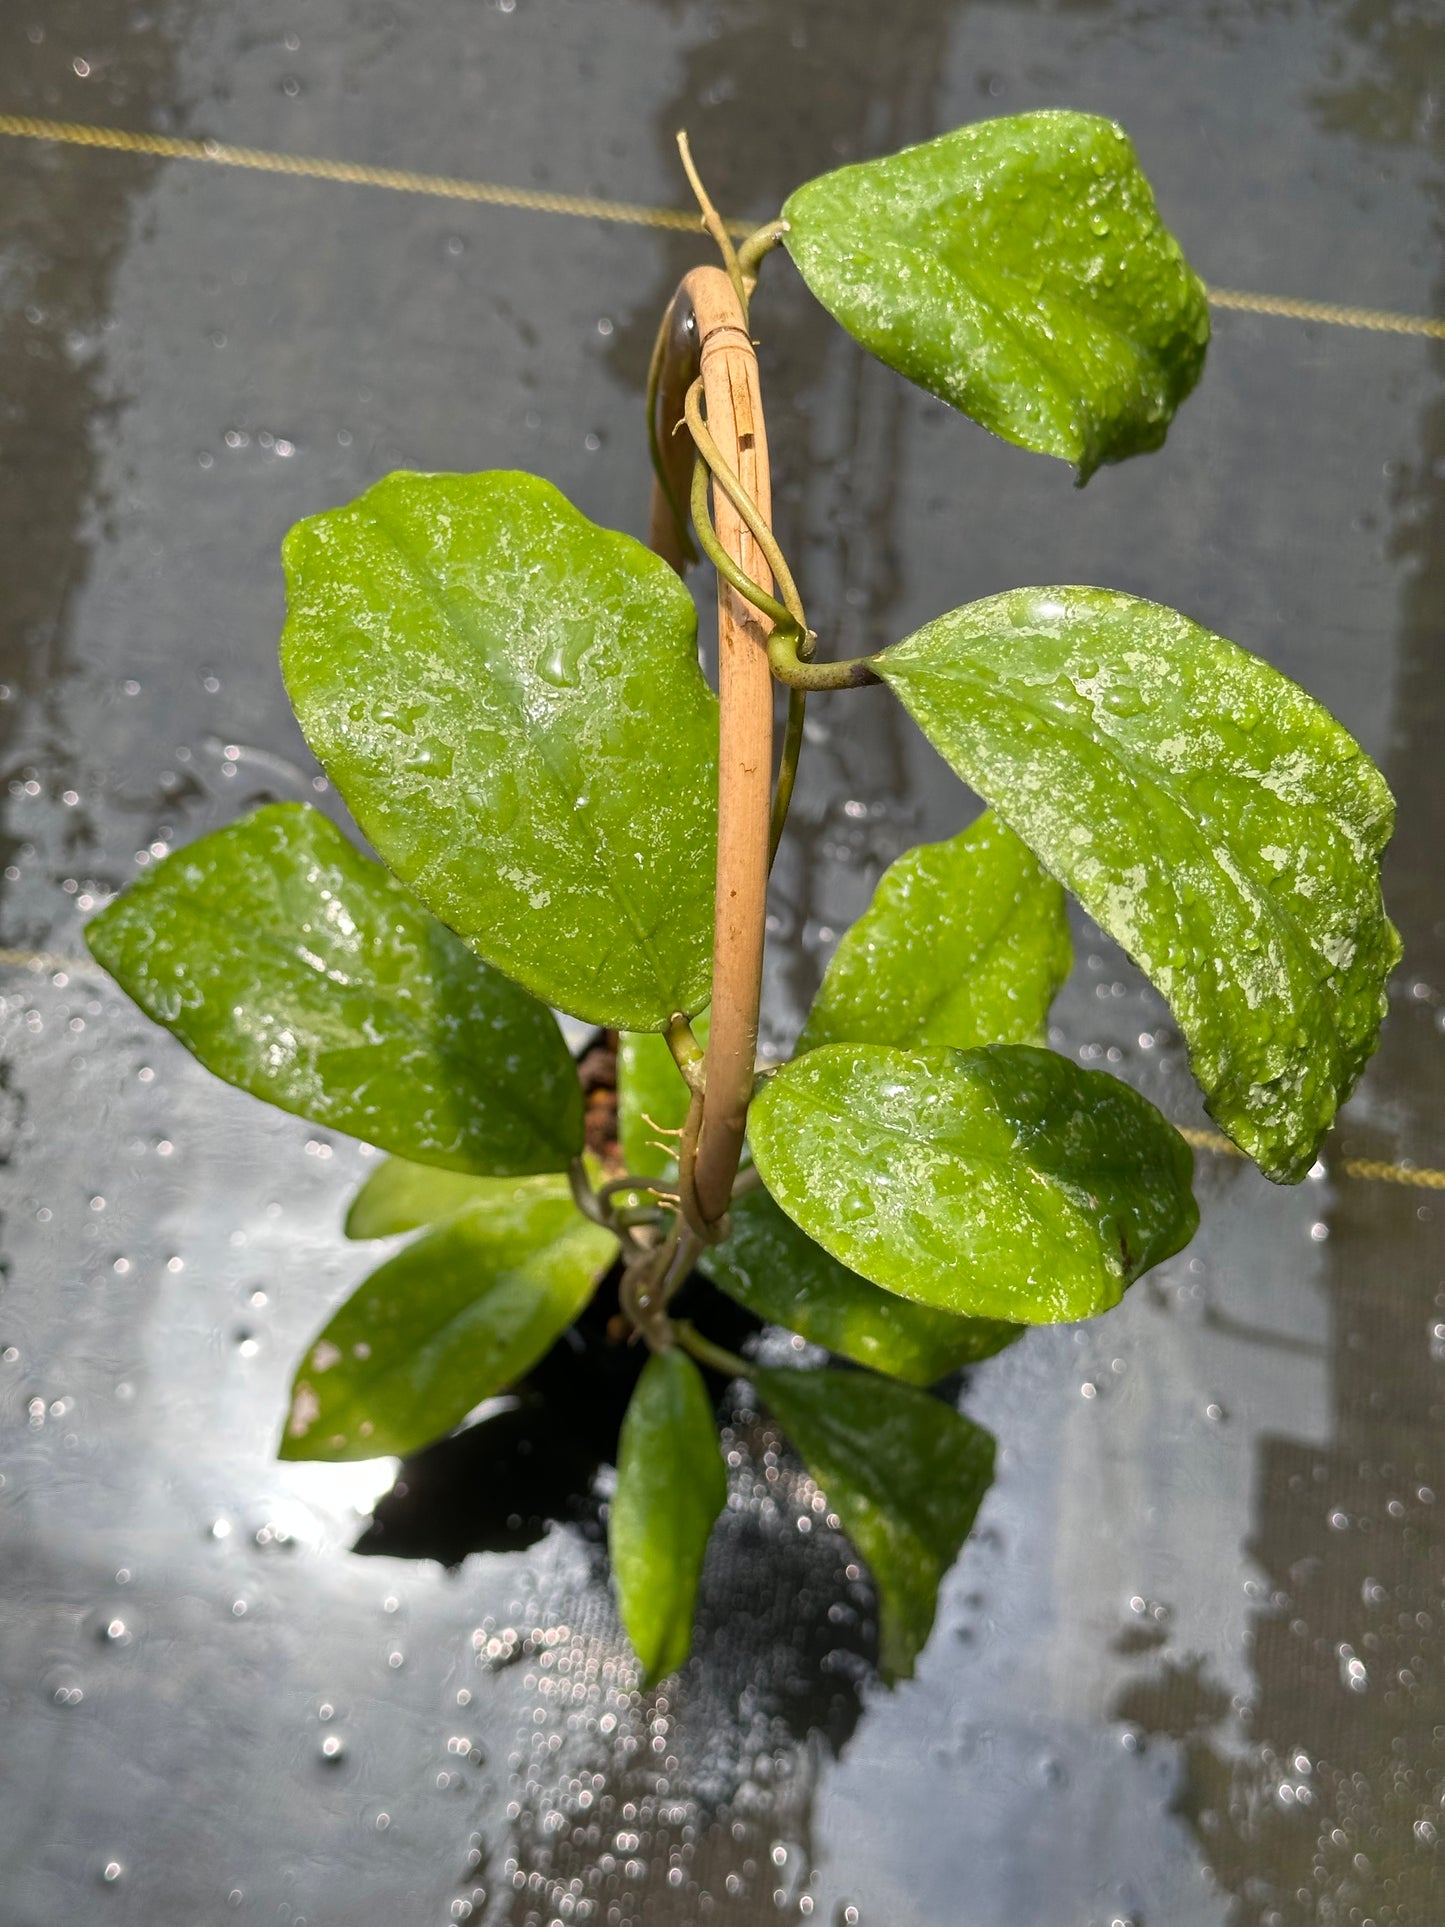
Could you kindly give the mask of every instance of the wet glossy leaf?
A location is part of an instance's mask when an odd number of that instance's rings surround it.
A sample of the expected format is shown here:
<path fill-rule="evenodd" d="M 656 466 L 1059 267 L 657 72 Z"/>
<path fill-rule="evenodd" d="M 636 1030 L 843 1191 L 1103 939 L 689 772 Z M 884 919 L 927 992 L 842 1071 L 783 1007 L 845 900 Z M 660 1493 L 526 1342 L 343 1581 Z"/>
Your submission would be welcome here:
<path fill-rule="evenodd" d="M 880 1660 L 886 1676 L 908 1678 L 933 1625 L 939 1586 L 958 1555 L 993 1478 L 993 1437 L 929 1395 L 861 1372 L 763 1371 L 756 1373 L 757 1389 L 775 1414 L 872 1573 L 879 1597 Z"/>
<path fill-rule="evenodd" d="M 622 1426 L 615 1493 L 609 1513 L 609 1544 L 621 1618 L 649 1682 L 677 1670 L 689 1655 L 695 1602 L 707 1544 L 714 1521 L 726 1502 L 726 1477 L 712 1407 L 701 1374 L 688 1356 L 676 1348 L 651 1355 L 636 1386 Z"/>
<path fill-rule="evenodd" d="M 950 840 L 909 850 L 884 872 L 867 912 L 845 934 L 832 959 L 799 1041 L 798 1053 L 830 1043 L 869 1042 L 902 1047 L 941 1045 L 964 1049 L 1002 1042 L 1043 1042 L 1048 1008 L 1071 967 L 1072 954 L 1062 891 L 1025 845 L 989 810 L 968 829 Z"/>
<path fill-rule="evenodd" d="M 727 1240 L 704 1250 L 698 1267 L 724 1291 L 757 1316 L 879 1372 L 924 1386 L 963 1366 L 992 1355 L 1021 1335 L 1022 1326 L 994 1320 L 961 1317 L 904 1299 L 873 1284 L 837 1260 L 805 1234 L 761 1188 L 737 1200 L 730 1209 L 731 1231 Z"/>
<path fill-rule="evenodd" d="M 616 1240 L 577 1212 L 564 1177 L 542 1176 L 488 1187 L 489 1195 L 415 1240 L 369 1276 L 326 1325 L 298 1369 L 280 1455 L 287 1459 L 349 1460 L 413 1452 L 450 1431 L 481 1401 L 511 1386 L 537 1362 L 588 1303 L 597 1277 L 616 1255 Z"/>
<path fill-rule="evenodd" d="M 390 1237 L 441 1222 L 478 1203 L 491 1204 L 519 1195 L 513 1180 L 474 1176 L 421 1165 L 393 1156 L 380 1163 L 354 1195 L 345 1220 L 345 1235 L 351 1240 L 368 1240 Z M 602 1167 L 586 1152 L 582 1161 L 594 1186 L 603 1179 Z"/>
<path fill-rule="evenodd" d="M 520 473 L 390 476 L 348 506 L 297 524 L 284 545 L 290 611 L 282 641 L 282 671 L 304 732 L 378 852 L 424 903 L 486 958 L 546 1001 L 595 1023 L 648 1031 L 706 1003 L 712 938 L 718 708 L 697 664 L 694 605 L 675 573 L 631 538 L 593 525 L 547 482 Z"/>
<path fill-rule="evenodd" d="M 1319 703 L 1266 664 L 1167 608 L 1091 587 L 1018 590 L 951 612 L 877 658 L 877 668 L 953 768 L 987 800 L 1161 989 L 1188 1040 L 1194 1072 L 1219 1123 L 1276 1181 L 1299 1179 L 1375 1044 L 1388 974 L 1399 957 L 1399 941 L 1382 908 L 1378 862 L 1393 825 L 1393 802 L 1378 770 Z"/>
<path fill-rule="evenodd" d="M 656 1033 L 624 1032 L 620 1038 L 617 1059 L 619 1142 L 626 1169 L 635 1175 L 665 1178 L 676 1172 L 675 1146 L 688 1110 L 689 1093 L 664 1036 Z M 693 1019 L 692 1028 L 699 1043 L 705 1046 L 708 1034 L 708 1015 L 705 1011 Z"/>
<path fill-rule="evenodd" d="M 1174 412 L 1198 379 L 1210 333 L 1206 292 L 1162 222 L 1128 136 L 1110 120 L 1071 112 L 1048 111 L 984 121 L 883 159 L 841 168 L 798 189 L 785 205 L 786 244 L 813 293 L 860 342 L 887 363 L 1005 439 L 1073 462 L 1083 480 L 1100 464 L 1159 447 Z"/>
<path fill-rule="evenodd" d="M 796 1058 L 764 1082 L 750 1113 L 750 1138 L 757 1167 L 773 1197 L 810 1237 L 866 1278 L 919 1303 L 965 1315 L 1039 1325 L 1090 1316 L 1114 1305 L 1134 1278 L 1187 1243 L 1197 1224 L 1189 1146 L 1146 1100 L 1113 1077 L 1081 1069 L 1059 1055 L 1025 1046 L 907 1052 L 866 1045 L 837 1045 Z"/>
<path fill-rule="evenodd" d="M 427 1166 L 391 1156 L 374 1169 L 352 1199 L 345 1222 L 345 1236 L 356 1241 L 385 1238 L 438 1223 L 475 1204 L 516 1196 L 516 1180 L 481 1177 Z M 542 1181 L 551 1186 L 556 1180 L 551 1176 Z"/>
<path fill-rule="evenodd" d="M 582 1146 L 583 1110 L 576 1070 L 553 1015 L 515 984 L 487 966 L 316 810 L 279 803 L 183 848 L 141 877 L 86 927 L 89 949 L 147 1014 L 166 1027 L 213 1073 L 279 1107 L 422 1162 L 459 1170 L 507 1175 L 558 1169 Z"/>

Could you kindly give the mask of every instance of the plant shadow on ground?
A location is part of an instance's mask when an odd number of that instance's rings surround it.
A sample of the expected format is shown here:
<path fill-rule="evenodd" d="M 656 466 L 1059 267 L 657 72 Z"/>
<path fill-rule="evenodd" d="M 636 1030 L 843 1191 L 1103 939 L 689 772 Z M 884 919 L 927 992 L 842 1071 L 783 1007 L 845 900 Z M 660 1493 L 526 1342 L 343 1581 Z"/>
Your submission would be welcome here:
<path fill-rule="evenodd" d="M 596 1484 L 600 1468 L 614 1464 L 623 1417 L 648 1352 L 616 1338 L 619 1266 L 613 1268 L 584 1313 L 517 1388 L 511 1403 L 403 1461 L 393 1488 L 377 1504 L 372 1521 L 353 1547 L 357 1553 L 432 1559 L 454 1568 L 472 1553 L 521 1551 L 538 1542 L 553 1522 L 575 1525 L 590 1544 L 606 1545 Z M 732 1348 L 760 1329 L 758 1323 L 695 1273 L 678 1304 L 702 1319 Z M 721 1375 L 707 1371 L 705 1377 L 716 1404 L 727 1387 Z"/>
<path fill-rule="evenodd" d="M 703 1375 L 744 1469 L 733 1485 L 740 1494 L 709 1554 L 712 1583 L 704 1582 L 689 1675 L 718 1703 L 763 1705 L 800 1744 L 819 1736 L 836 1757 L 858 1726 L 865 1685 L 877 1679 L 878 1633 L 873 1592 L 847 1541 L 837 1531 L 800 1532 L 802 1469 L 771 1423 L 728 1399 L 728 1380 L 709 1370 Z M 590 1307 L 517 1389 L 514 1401 L 406 1460 L 352 1549 L 359 1555 L 433 1560 L 455 1571 L 472 1554 L 524 1552 L 560 1526 L 586 1548 L 592 1583 L 607 1591 L 606 1513 L 598 1476 L 615 1461 L 622 1418 L 647 1355 L 642 1347 L 617 1341 L 617 1268 L 603 1283 Z M 728 1347 L 741 1347 L 763 1328 L 696 1272 L 678 1297 L 679 1312 L 706 1322 Z M 758 1503 L 759 1491 L 776 1497 L 776 1504 Z"/>

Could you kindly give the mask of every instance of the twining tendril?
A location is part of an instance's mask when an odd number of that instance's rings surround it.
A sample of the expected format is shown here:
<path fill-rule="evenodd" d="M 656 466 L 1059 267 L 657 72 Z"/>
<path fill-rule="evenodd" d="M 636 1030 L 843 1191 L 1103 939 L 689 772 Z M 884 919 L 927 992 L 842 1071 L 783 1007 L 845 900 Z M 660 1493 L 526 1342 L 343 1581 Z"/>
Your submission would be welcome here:
<path fill-rule="evenodd" d="M 799 627 L 794 616 L 781 602 L 746 573 L 729 555 L 719 539 L 712 521 L 708 503 L 709 465 L 700 456 L 695 468 L 691 496 L 693 519 L 699 542 L 705 554 L 717 570 L 745 600 L 769 618 L 775 626 L 785 629 L 797 639 Z"/>
<path fill-rule="evenodd" d="M 726 576 L 736 589 L 778 624 L 792 631 L 802 645 L 808 638 L 806 619 L 793 575 L 772 532 L 753 499 L 725 459 L 708 428 L 703 413 L 704 384 L 700 376 L 691 384 L 685 399 L 685 420 L 701 460 L 741 516 L 768 564 L 782 597 L 782 606 L 728 558 L 731 567 L 742 581 Z M 707 511 L 705 491 L 703 495 L 704 520 L 713 543 L 719 542 Z M 695 522 L 699 491 L 695 474 L 693 492 L 693 505 Z M 699 536 L 705 540 L 703 528 L 699 527 Z"/>
<path fill-rule="evenodd" d="M 679 131 L 676 138 L 683 166 L 702 213 L 704 225 L 718 247 L 745 320 L 748 316 L 750 289 L 727 227 L 707 193 L 692 157 L 686 131 Z"/>
<path fill-rule="evenodd" d="M 764 519 L 708 432 L 701 411 L 702 382 L 700 377 L 688 391 L 684 415 L 701 459 L 694 476 L 691 504 L 698 540 L 715 567 L 743 597 L 775 623 L 767 645 L 770 664 L 776 678 L 792 689 L 804 691 L 860 687 L 878 680 L 869 657 L 823 663 L 812 661 L 815 638 L 808 629 L 791 571 Z M 707 500 L 706 476 L 699 473 L 703 463 L 738 511 L 764 555 L 785 599 L 782 604 L 737 566 L 722 547 L 711 521 Z"/>
<path fill-rule="evenodd" d="M 773 620 L 775 635 L 780 624 L 789 634 L 797 635 L 796 620 L 789 611 L 734 563 L 718 539 L 710 517 L 707 498 L 709 469 L 700 456 L 694 471 L 691 507 L 700 545 L 721 575 L 748 601 Z M 791 801 L 803 739 L 806 693 L 800 688 L 789 689 L 788 716 L 770 812 L 768 864 L 771 871 L 782 836 Z M 811 650 L 812 638 L 805 628 L 797 642 L 798 651 Z"/>
<path fill-rule="evenodd" d="M 708 431 L 701 410 L 703 385 L 700 377 L 688 390 L 684 416 L 698 452 L 691 493 L 692 518 L 700 546 L 723 578 L 774 625 L 767 644 L 770 666 L 775 678 L 789 687 L 788 715 L 770 817 L 769 868 L 775 859 L 790 806 L 802 744 L 807 690 L 860 686 L 878 680 L 867 659 L 818 665 L 811 661 L 817 639 L 809 629 L 795 581 L 773 533 Z M 722 545 L 712 521 L 708 498 L 709 475 L 733 503 L 766 559 L 784 599 L 782 603 L 742 570 Z"/>

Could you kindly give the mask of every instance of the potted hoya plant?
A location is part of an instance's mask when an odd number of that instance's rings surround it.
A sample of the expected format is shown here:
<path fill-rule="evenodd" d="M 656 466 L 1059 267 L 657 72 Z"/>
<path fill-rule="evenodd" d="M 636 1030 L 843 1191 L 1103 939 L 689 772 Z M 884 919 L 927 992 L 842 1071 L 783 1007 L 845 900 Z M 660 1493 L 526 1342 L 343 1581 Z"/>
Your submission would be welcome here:
<path fill-rule="evenodd" d="M 753 328 L 757 279 L 781 245 L 819 301 L 873 354 L 1006 440 L 1072 463 L 1078 475 L 1156 448 L 1202 371 L 1209 331 L 1205 290 L 1162 221 L 1128 138 L 1107 119 L 1052 111 L 988 121 L 800 186 L 776 220 L 736 244 L 681 150 L 720 260 L 689 272 L 661 321 L 646 404 L 655 478 L 650 546 L 586 520 L 548 481 L 523 473 L 395 474 L 290 531 L 281 666 L 301 728 L 379 861 L 306 805 L 274 804 L 166 858 L 90 922 L 90 950 L 133 998 L 219 1077 L 388 1154 L 352 1201 L 345 1228 L 357 1240 L 413 1234 L 331 1314 L 298 1367 L 281 1455 L 334 1461 L 417 1451 L 532 1370 L 611 1276 L 618 1338 L 645 1358 L 622 1427 L 608 1530 L 620 1614 L 647 1679 L 686 1659 L 703 1553 L 727 1489 L 705 1368 L 752 1380 L 873 1573 L 885 1674 L 908 1674 L 991 1474 L 993 1440 L 928 1388 L 1040 1324 L 1099 1316 L 1196 1229 L 1189 1145 L 1129 1085 L 1046 1048 L 1046 1013 L 1071 964 L 1065 891 L 1123 947 L 1170 1004 L 1213 1118 L 1271 1180 L 1298 1181 L 1373 1048 L 1399 943 L 1379 891 L 1393 802 L 1377 769 L 1323 707 L 1264 662 L 1170 609 L 1098 586 L 1028 586 L 951 610 L 871 657 L 838 662 L 809 627 L 799 588 L 771 532 L 768 443 Z M 962 834 L 900 856 L 835 954 L 790 1061 L 757 1063 L 767 875 L 786 822 L 808 696 L 839 704 L 872 683 L 886 686 L 986 809 Z M 698 1270 L 743 1307 L 834 1355 L 826 1369 L 765 1369 L 676 1312 L 678 1290 Z M 585 1152 L 583 1091 L 554 1012 L 618 1034 L 618 1152 L 606 1161 Z M 685 570 L 702 550 L 718 571 L 718 689 L 703 678 Z M 788 713 L 775 751 L 776 686 Z"/>

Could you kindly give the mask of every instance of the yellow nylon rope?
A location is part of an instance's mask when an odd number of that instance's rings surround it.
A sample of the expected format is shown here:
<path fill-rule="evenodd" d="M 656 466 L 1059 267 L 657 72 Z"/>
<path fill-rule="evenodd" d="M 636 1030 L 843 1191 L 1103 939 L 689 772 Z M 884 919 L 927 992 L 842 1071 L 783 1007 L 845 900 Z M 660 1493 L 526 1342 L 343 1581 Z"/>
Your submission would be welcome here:
<path fill-rule="evenodd" d="M 1393 1163 L 1368 1159 L 1348 1158 L 1330 1170 L 1330 1175 L 1341 1175 L 1358 1180 L 1390 1183 L 1421 1188 L 1445 1190 L 1445 1170 L 1417 1166 L 1412 1163 Z M 1222 1134 L 1201 1129 L 1178 1126 L 1179 1133 L 1192 1147 L 1218 1155 L 1242 1159 L 1247 1155 Z"/>
<path fill-rule="evenodd" d="M 215 164 L 235 168 L 381 188 L 400 192 L 695 233 L 702 232 L 701 216 L 694 212 L 532 190 L 453 177 L 235 146 L 213 140 L 199 140 L 14 115 L 0 115 L 0 135 Z M 733 224 L 741 234 L 751 231 L 746 224 Z"/>
<path fill-rule="evenodd" d="M 461 178 L 232 145 L 211 139 L 194 139 L 18 115 L 0 115 L 0 136 L 193 161 L 260 172 L 373 187 L 400 192 L 689 233 L 702 231 L 701 216 L 691 211 L 534 190 Z M 1207 291 L 1212 307 L 1361 330 L 1445 339 L 1445 319 L 1212 287 Z M 751 231 L 749 222 L 727 221 L 729 232 L 742 237 Z"/>
<path fill-rule="evenodd" d="M 1244 292 L 1210 287 L 1206 291 L 1213 307 L 1368 331 L 1413 335 L 1445 340 L 1445 319 Z"/>

